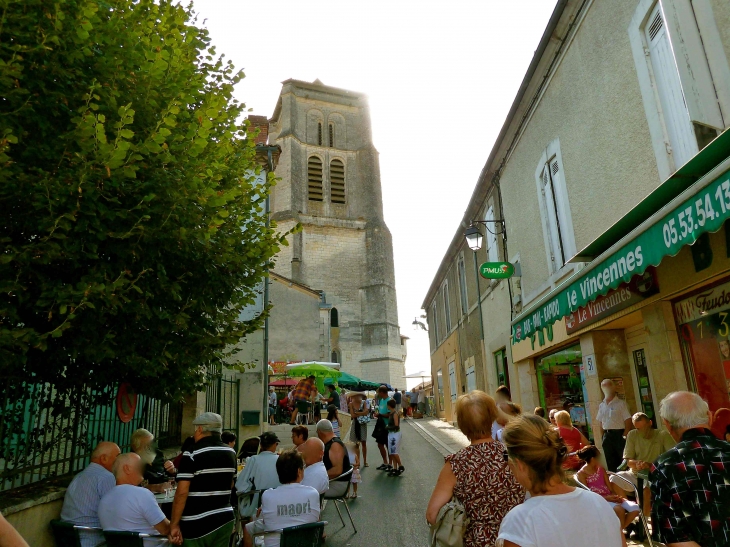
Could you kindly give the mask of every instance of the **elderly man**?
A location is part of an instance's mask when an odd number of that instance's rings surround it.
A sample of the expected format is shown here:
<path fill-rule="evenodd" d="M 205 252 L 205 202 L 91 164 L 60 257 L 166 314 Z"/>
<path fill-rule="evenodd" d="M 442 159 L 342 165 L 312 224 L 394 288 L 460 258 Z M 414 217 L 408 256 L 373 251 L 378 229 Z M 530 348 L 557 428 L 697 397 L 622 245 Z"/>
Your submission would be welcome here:
<path fill-rule="evenodd" d="M 320 502 L 319 495 L 314 488 L 302 484 L 304 472 L 304 462 L 301 453 L 294 450 L 288 450 L 281 454 L 276 464 L 276 468 L 281 486 L 263 492 L 260 519 L 249 523 L 244 528 L 243 547 L 253 547 L 253 536 L 257 533 L 278 530 L 304 524 L 317 522 L 320 514 Z M 280 547 L 280 534 L 267 534 L 264 538 L 264 547 Z"/>
<path fill-rule="evenodd" d="M 625 401 L 617 396 L 615 385 L 611 379 L 605 379 L 600 383 L 605 399 L 600 403 L 596 419 L 599 424 L 598 435 L 602 437 L 602 445 L 608 470 L 615 473 L 622 460 L 626 437 L 632 428 L 631 415 Z"/>
<path fill-rule="evenodd" d="M 623 457 L 629 467 L 629 471 L 621 471 L 616 474 L 631 482 L 634 486 L 638 487 L 638 480 L 637 473 L 644 470 L 648 471 L 660 455 L 675 446 L 675 442 L 666 430 L 654 430 L 652 420 L 642 412 L 637 412 L 632 417 L 632 422 L 635 428 L 627 436 Z M 649 516 L 651 504 L 651 497 L 648 482 L 643 490 L 643 510 L 645 515 Z M 624 490 L 629 491 L 624 483 L 611 476 L 611 481 Z"/>
<path fill-rule="evenodd" d="M 325 449 L 324 443 L 318 438 L 310 438 L 302 446 L 301 452 L 306 466 L 304 472 L 304 477 L 301 484 L 314 487 L 321 495 L 329 489 L 329 477 L 323 461 Z"/>
<path fill-rule="evenodd" d="M 111 470 L 120 450 L 116 444 L 111 442 L 100 442 L 91 454 L 90 464 L 81 472 L 74 477 L 66 492 L 60 518 L 64 521 L 81 526 L 97 528 L 101 527 L 98 516 L 98 508 L 101 498 L 116 486 L 116 482 Z M 100 532 L 80 531 L 81 547 L 94 547 L 104 542 L 104 537 Z"/>
<path fill-rule="evenodd" d="M 154 492 L 163 492 L 170 487 L 170 476 L 175 475 L 177 471 L 171 461 L 165 459 L 163 453 L 157 447 L 152 433 L 144 428 L 141 428 L 134 431 L 131 437 L 130 443 L 132 451 L 138 454 L 144 463 L 146 464 L 143 477 L 147 482 L 147 488 Z"/>
<path fill-rule="evenodd" d="M 292 392 L 292 400 L 295 407 L 291 417 L 291 425 L 295 425 L 297 414 L 301 412 L 306 414 L 309 410 L 311 406 L 310 400 L 315 389 L 315 376 L 312 375 L 299 381 Z"/>
<path fill-rule="evenodd" d="M 222 419 L 220 415 L 206 411 L 191 422 L 195 427 L 194 435 L 195 443 L 189 451 L 184 453 L 177 476 L 178 485 L 173 502 L 170 537 L 173 542 L 184 542 L 186 547 L 227 547 L 234 526 L 234 515 L 230 500 L 230 495 L 236 468 L 236 452 L 221 441 Z"/>
<path fill-rule="evenodd" d="M 324 445 L 324 451 L 323 460 L 329 479 L 333 479 L 347 472 L 351 469 L 351 464 L 348 453 L 344 444 L 334 433 L 332 424 L 329 420 L 323 419 L 318 422 L 316 427 L 318 437 Z M 345 493 L 351 477 L 344 477 L 329 486 L 330 495 L 337 496 Z"/>
<path fill-rule="evenodd" d="M 670 393 L 661 401 L 659 413 L 665 426 L 677 445 L 661 455 L 651 469 L 649 477 L 651 488 L 655 501 L 652 512 L 655 533 L 660 541 L 671 547 L 714 547 L 727 546 L 730 539 L 730 464 L 730 443 L 716 439 L 710 430 L 711 418 L 708 404 L 695 393 L 682 391 Z"/>
<path fill-rule="evenodd" d="M 275 488 L 280 486 L 276 469 L 276 462 L 278 458 L 276 451 L 280 441 L 276 434 L 272 432 L 265 432 L 260 437 L 260 454 L 247 458 L 246 463 L 236 482 L 236 490 L 239 495 L 256 490 Z M 254 516 L 259 505 L 259 494 L 252 495 L 242 498 L 239 509 L 242 517 L 249 518 Z"/>
<path fill-rule="evenodd" d="M 119 456 L 114 463 L 113 470 L 117 485 L 100 500 L 98 511 L 99 520 L 102 528 L 108 531 L 129 531 L 161 536 L 160 538 L 145 538 L 144 545 L 154 546 L 169 545 L 167 537 L 170 531 L 170 523 L 158 505 L 151 491 L 137 486 L 143 481 L 142 471 L 145 466 L 137 453 L 131 452 Z"/>

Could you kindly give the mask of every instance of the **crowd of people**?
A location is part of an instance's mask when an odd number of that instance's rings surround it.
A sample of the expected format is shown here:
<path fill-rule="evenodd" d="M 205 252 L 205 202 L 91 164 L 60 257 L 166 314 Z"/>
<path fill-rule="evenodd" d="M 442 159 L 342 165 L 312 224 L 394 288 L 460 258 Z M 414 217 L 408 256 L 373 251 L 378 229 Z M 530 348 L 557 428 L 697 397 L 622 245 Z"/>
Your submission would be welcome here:
<path fill-rule="evenodd" d="M 611 379 L 601 384 L 605 396 L 598 413 L 603 443 L 604 468 L 601 451 L 570 423 L 570 413 L 556 409 L 546 418 L 542 407 L 528 415 L 514 411 L 507 388 L 500 387 L 494 398 L 478 390 L 462 396 L 455 403 L 458 426 L 471 442 L 465 449 L 447 457 L 427 507 L 426 520 L 436 529 L 455 499 L 463 505 L 466 518 L 463 540 L 464 547 L 488 546 L 507 547 L 558 547 L 572 545 L 622 547 L 643 507 L 645 516 L 651 512 L 654 537 L 670 547 L 717 547 L 730 545 L 730 431 L 720 440 L 709 431 L 712 418 L 707 403 L 692 392 L 672 392 L 661 401 L 659 412 L 664 430 L 655 430 L 651 419 L 641 411 L 631 416 L 624 401 L 618 397 Z M 646 486 L 635 501 L 627 498 L 643 477 Z"/>

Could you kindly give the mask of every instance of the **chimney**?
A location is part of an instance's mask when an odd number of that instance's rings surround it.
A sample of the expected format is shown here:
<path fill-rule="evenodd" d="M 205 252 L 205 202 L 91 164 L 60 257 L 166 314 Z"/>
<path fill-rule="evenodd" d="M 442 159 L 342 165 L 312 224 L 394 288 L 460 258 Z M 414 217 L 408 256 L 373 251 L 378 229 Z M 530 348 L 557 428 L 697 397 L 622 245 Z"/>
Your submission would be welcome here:
<path fill-rule="evenodd" d="M 247 119 L 249 120 L 251 130 L 259 129 L 259 133 L 255 138 L 255 143 L 258 145 L 266 145 L 268 141 L 268 136 L 269 122 L 266 116 L 249 115 Z"/>

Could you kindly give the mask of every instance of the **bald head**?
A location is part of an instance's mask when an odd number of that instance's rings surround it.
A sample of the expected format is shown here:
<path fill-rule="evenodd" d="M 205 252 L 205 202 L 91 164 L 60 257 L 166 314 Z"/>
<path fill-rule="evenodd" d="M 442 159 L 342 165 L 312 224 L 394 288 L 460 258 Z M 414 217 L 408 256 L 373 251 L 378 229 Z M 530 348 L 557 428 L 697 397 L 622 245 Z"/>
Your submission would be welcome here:
<path fill-rule="evenodd" d="M 90 462 L 100 465 L 109 471 L 111 471 L 114 462 L 121 452 L 117 444 L 110 442 L 103 441 L 98 444 L 91 455 Z"/>
<path fill-rule="evenodd" d="M 300 450 L 303 456 L 306 465 L 312 465 L 322 461 L 323 459 L 325 447 L 323 442 L 319 438 L 313 437 L 303 443 Z"/>
<path fill-rule="evenodd" d="M 709 406 L 700 396 L 695 393 L 683 391 L 669 393 L 660 403 L 659 413 L 663 421 L 669 432 L 675 440 L 679 441 L 686 430 L 694 428 L 710 428 L 711 420 Z"/>
<path fill-rule="evenodd" d="M 137 486 L 142 482 L 143 478 L 142 471 L 143 467 L 143 463 L 139 455 L 133 452 L 118 455 L 115 461 L 112 470 L 116 480 L 117 485 L 128 484 Z"/>

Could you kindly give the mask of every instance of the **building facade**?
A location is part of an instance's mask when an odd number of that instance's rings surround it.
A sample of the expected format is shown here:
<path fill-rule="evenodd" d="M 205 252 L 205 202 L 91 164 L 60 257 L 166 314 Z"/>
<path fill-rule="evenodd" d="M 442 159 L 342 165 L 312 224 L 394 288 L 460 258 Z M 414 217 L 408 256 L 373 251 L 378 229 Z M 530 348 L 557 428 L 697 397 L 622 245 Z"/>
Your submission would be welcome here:
<path fill-rule="evenodd" d="M 730 306 L 730 232 L 726 232 L 730 198 L 730 133 L 724 132 L 730 124 L 730 8 L 727 3 L 710 0 L 559 1 L 450 247 L 424 303 L 431 332 L 444 324 L 430 309 L 444 309 L 443 285 L 458 268 L 458 256 L 464 249 L 463 230 L 472 221 L 493 218 L 505 220 L 506 233 L 497 235 L 497 257 L 518 265 L 519 277 L 496 282 L 495 287 L 506 287 L 507 302 L 499 302 L 494 289 L 481 296 L 486 356 L 490 351 L 490 330 L 508 333 L 505 381 L 489 382 L 491 364 L 487 364 L 483 388 L 492 393 L 498 383 L 508 383 L 514 400 L 526 409 L 572 407 L 573 420 L 590 436 L 594 430 L 602 378 L 613 378 L 632 411 L 642 410 L 655 419 L 659 401 L 672 390 L 691 389 L 707 399 L 713 411 L 729 407 L 730 351 L 727 311 Z M 441 356 L 449 339 L 432 335 L 432 371 L 447 376 Z M 446 399 L 452 388 L 445 378 Z M 477 260 L 486 260 L 482 249 Z M 457 377 L 457 395 L 462 386 Z"/>
<path fill-rule="evenodd" d="M 280 147 L 282 151 L 275 173 L 279 180 L 271 195 L 272 219 L 282 231 L 301 226 L 277 256 L 275 272 L 288 279 L 324 293 L 329 309 L 331 332 L 329 361 L 340 362 L 344 371 L 367 380 L 385 382 L 398 387 L 405 387 L 403 350 L 398 321 L 391 235 L 384 221 L 378 153 L 373 144 L 367 98 L 362 94 L 323 85 L 319 80 L 312 83 L 288 79 L 284 84 L 269 126 L 269 142 Z"/>

